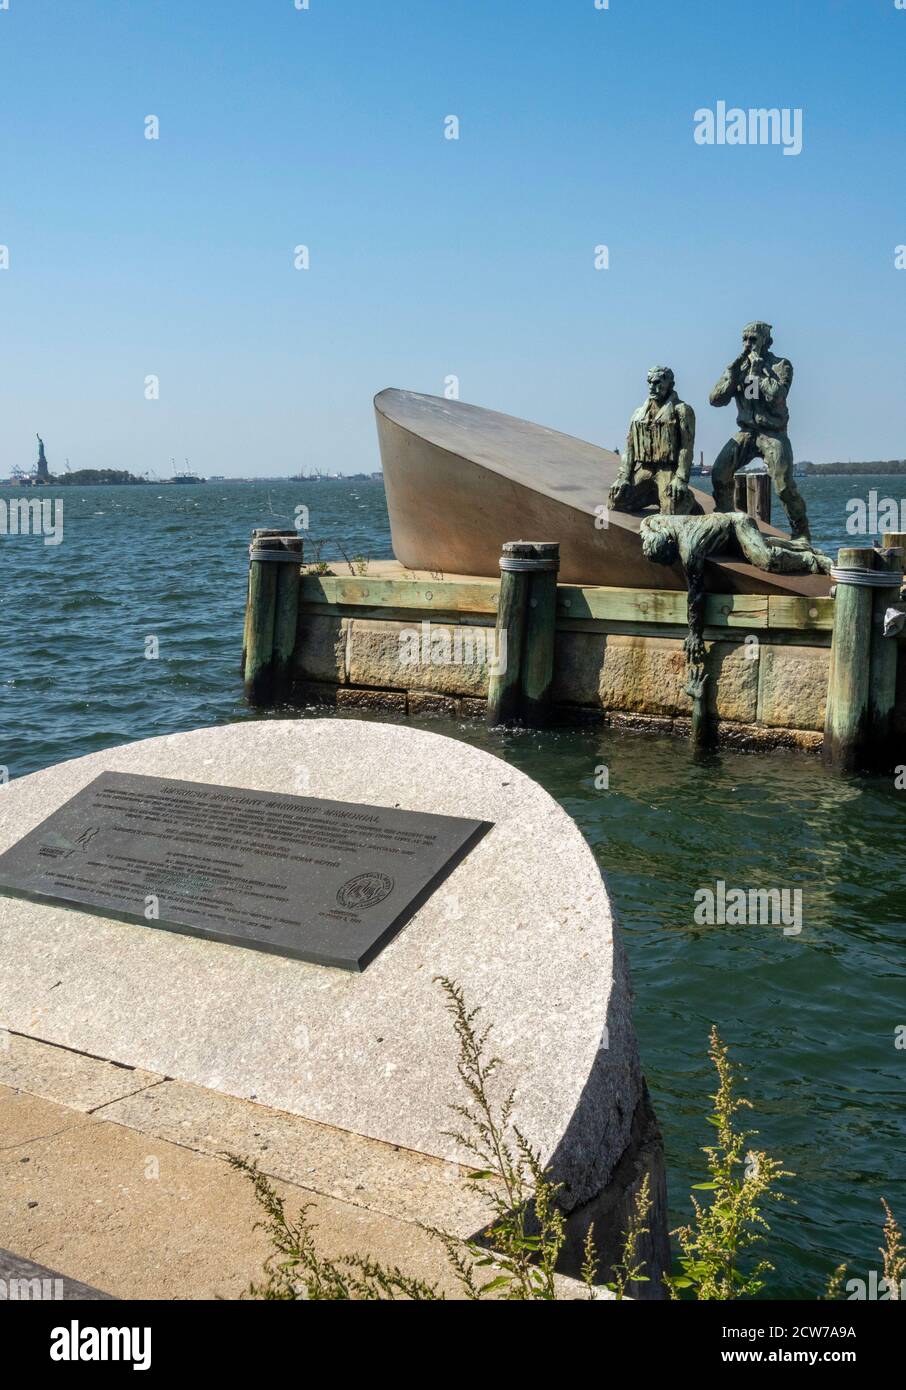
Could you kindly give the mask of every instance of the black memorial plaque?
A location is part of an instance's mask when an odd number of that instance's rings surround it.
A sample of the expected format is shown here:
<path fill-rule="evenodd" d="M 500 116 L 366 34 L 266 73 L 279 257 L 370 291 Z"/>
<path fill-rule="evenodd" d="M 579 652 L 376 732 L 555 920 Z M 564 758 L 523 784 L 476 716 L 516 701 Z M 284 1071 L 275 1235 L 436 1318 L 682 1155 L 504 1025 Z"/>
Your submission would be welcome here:
<path fill-rule="evenodd" d="M 484 821 L 150 776 L 105 772 L 0 856 L 0 893 L 86 908 L 103 915 L 351 970 L 363 970 L 492 826 Z"/>

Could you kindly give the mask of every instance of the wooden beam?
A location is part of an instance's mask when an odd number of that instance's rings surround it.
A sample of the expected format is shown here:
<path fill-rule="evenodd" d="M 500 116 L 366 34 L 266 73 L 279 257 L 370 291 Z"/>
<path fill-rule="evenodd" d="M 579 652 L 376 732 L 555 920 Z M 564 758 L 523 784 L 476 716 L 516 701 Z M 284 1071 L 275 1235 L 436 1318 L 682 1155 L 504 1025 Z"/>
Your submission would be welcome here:
<path fill-rule="evenodd" d="M 500 580 L 446 581 L 401 580 L 307 574 L 302 579 L 300 598 L 302 604 L 326 604 L 339 607 L 352 606 L 371 608 L 389 607 L 414 611 L 448 610 L 452 611 L 496 614 Z"/>
<path fill-rule="evenodd" d="M 640 590 L 625 588 L 595 588 L 561 585 L 558 589 L 557 615 L 561 618 L 610 620 L 666 623 L 684 625 L 687 621 L 687 595 L 685 591 Z"/>
<path fill-rule="evenodd" d="M 819 597 L 811 598 L 793 595 L 769 595 L 768 600 L 768 629 L 793 629 L 832 632 L 834 624 L 834 600 L 829 597 Z"/>
<path fill-rule="evenodd" d="M 302 580 L 300 600 L 303 607 L 432 613 L 460 615 L 496 615 L 500 580 L 436 581 L 384 579 L 306 574 Z M 687 592 L 559 585 L 557 591 L 557 617 L 561 620 L 595 620 L 683 626 L 687 623 Z M 711 627 L 831 631 L 833 626 L 833 602 L 828 598 L 810 598 L 794 595 L 709 594 L 706 606 L 706 624 Z"/>

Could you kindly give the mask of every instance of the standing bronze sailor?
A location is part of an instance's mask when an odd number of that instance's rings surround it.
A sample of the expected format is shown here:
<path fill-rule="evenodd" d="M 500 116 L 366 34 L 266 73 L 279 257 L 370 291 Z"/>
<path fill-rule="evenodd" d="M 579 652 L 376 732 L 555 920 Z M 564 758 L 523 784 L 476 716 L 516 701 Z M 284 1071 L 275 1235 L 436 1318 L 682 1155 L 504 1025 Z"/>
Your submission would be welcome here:
<path fill-rule="evenodd" d="M 669 368 L 657 366 L 648 373 L 649 396 L 647 401 L 635 411 L 631 418 L 626 448 L 619 473 L 610 490 L 608 504 L 615 510 L 638 511 L 652 504 L 657 505 L 662 514 L 677 515 L 701 512 L 688 485 L 694 456 L 696 422 L 693 409 L 680 399 L 675 389 L 674 372 Z"/>
<path fill-rule="evenodd" d="M 727 368 L 710 394 L 711 406 L 722 407 L 736 401 L 738 433 L 724 446 L 713 466 L 712 483 L 716 509 L 725 513 L 733 510 L 733 480 L 736 472 L 759 456 L 766 464 L 778 496 L 788 515 L 792 539 L 809 542 L 810 536 L 805 503 L 794 481 L 794 456 L 787 430 L 789 419 L 787 398 L 793 379 L 793 367 L 789 361 L 770 352 L 773 342 L 771 325 L 757 320 L 743 329 L 743 350 Z"/>

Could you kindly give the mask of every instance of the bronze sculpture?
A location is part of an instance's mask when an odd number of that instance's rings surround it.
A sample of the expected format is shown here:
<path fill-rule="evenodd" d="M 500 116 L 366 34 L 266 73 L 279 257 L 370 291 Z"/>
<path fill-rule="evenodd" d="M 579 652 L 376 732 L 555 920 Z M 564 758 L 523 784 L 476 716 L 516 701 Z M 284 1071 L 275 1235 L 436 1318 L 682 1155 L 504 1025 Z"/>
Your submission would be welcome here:
<path fill-rule="evenodd" d="M 795 541 L 764 534 L 753 519 L 741 512 L 715 512 L 700 516 L 648 516 L 641 522 L 640 533 L 643 552 L 648 560 L 670 566 L 679 559 L 687 576 L 689 633 L 684 648 L 690 665 L 699 665 L 704 658 L 705 563 L 718 554 L 723 558 L 743 559 L 763 570 L 781 574 L 830 574 L 831 560 L 802 540 Z"/>
<path fill-rule="evenodd" d="M 738 432 L 722 449 L 713 466 L 712 483 L 716 509 L 721 512 L 733 511 L 733 479 L 737 471 L 760 456 L 766 464 L 778 496 L 788 515 L 792 539 L 809 540 L 810 536 L 805 503 L 793 478 L 793 451 L 787 431 L 789 416 L 787 399 L 793 378 L 793 367 L 787 359 L 776 356 L 770 350 L 773 342 L 771 325 L 757 320 L 743 328 L 743 350 L 727 368 L 710 394 L 711 406 L 722 407 L 736 401 Z"/>
<path fill-rule="evenodd" d="M 646 512 L 632 513 L 607 507 L 608 490 L 622 468 L 620 455 L 548 428 L 460 401 L 389 389 L 376 396 L 375 406 L 394 556 L 410 570 L 497 578 L 502 545 L 517 536 L 550 536 L 560 541 L 560 583 L 684 591 L 686 582 L 679 563 L 669 568 L 651 563 L 642 553 L 638 529 Z M 719 556 L 709 566 L 709 584 L 718 591 L 825 596 L 830 586 L 824 575 L 780 575 L 732 560 L 727 573 Z M 694 488 L 699 479 L 691 478 L 691 494 L 706 511 L 712 507 L 712 499 Z"/>
<path fill-rule="evenodd" d="M 622 466 L 609 492 L 608 504 L 613 510 L 638 511 L 650 505 L 656 505 L 664 515 L 682 515 L 702 511 L 688 485 L 693 462 L 696 424 L 693 409 L 678 397 L 673 369 L 657 366 L 648 373 L 649 394 L 647 401 L 632 414 Z"/>

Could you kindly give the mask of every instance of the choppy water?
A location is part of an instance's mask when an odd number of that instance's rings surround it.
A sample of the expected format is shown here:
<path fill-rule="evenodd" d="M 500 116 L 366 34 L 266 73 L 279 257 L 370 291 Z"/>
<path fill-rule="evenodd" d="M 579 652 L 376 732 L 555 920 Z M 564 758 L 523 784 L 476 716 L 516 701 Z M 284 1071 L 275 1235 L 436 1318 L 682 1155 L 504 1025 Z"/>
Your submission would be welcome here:
<path fill-rule="evenodd" d="M 488 732 L 481 723 L 437 721 L 431 727 L 496 752 L 542 782 L 579 822 L 607 875 L 632 962 L 641 1055 L 666 1140 L 674 1220 L 687 1218 L 689 1183 L 702 1179 L 699 1146 L 712 1138 L 703 1117 L 713 1080 L 706 1054 L 708 1028 L 715 1021 L 746 1067 L 760 1142 L 798 1174 L 789 1188 L 797 1203 L 777 1210 L 770 1253 L 777 1267 L 772 1293 L 811 1298 L 822 1291 L 829 1270 L 845 1257 L 859 1276 L 878 1268 L 882 1194 L 906 1222 L 904 1111 L 906 1052 L 895 1049 L 895 1029 L 906 1024 L 906 795 L 885 780 L 832 778 L 809 755 L 722 753 L 697 762 L 684 742 L 604 731 L 539 734 Z M 120 742 L 253 716 L 242 706 L 239 667 L 248 539 L 252 526 L 291 525 L 296 505 L 309 506 L 311 532 L 326 539 L 324 558 L 339 559 L 334 539 L 349 553 L 384 558 L 391 554 L 382 484 L 371 482 L 64 489 L 64 544 L 44 547 L 40 539 L 0 537 L 0 758 L 13 776 Z M 804 930 L 796 937 L 772 927 L 695 926 L 694 893 L 720 879 L 731 886 L 800 888 Z M 803 480 L 817 539 L 830 549 L 847 542 L 845 502 L 875 486 L 882 497 L 906 494 L 906 478 Z M 596 767 L 609 768 L 609 791 L 595 790 Z M 145 659 L 148 637 L 159 642 L 159 659 Z"/>

